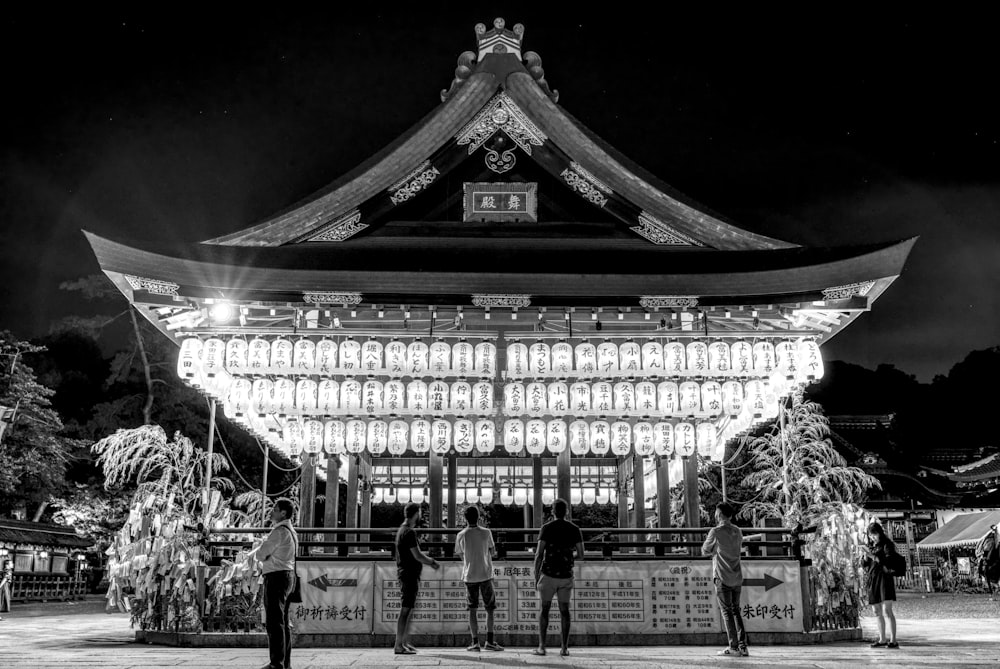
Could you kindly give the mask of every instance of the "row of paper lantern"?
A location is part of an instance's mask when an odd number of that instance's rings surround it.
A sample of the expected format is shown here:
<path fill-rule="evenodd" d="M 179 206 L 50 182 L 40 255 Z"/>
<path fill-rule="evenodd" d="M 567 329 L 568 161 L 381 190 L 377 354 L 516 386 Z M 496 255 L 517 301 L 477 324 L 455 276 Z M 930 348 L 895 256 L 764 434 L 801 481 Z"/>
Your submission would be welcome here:
<path fill-rule="evenodd" d="M 510 489 L 501 487 L 498 491 L 484 485 L 480 488 L 458 488 L 455 492 L 455 504 L 490 504 L 495 502 L 508 506 L 514 505 L 523 506 L 528 503 L 531 492 L 525 488 Z M 429 501 L 429 496 L 422 487 L 396 486 L 391 489 L 382 485 L 375 485 L 372 490 L 372 502 L 376 504 L 383 503 L 394 503 L 405 504 L 411 501 L 418 503 Z M 617 504 L 618 491 L 613 487 L 572 487 L 570 504 Z M 542 487 L 542 502 L 547 505 L 552 504 L 557 497 L 556 488 Z M 444 488 L 442 503 L 449 504 L 449 491 Z"/>
<path fill-rule="evenodd" d="M 315 342 L 305 337 L 294 342 L 287 338 L 246 340 L 190 337 L 182 342 L 178 363 L 178 375 L 191 379 L 200 374 L 210 377 L 224 370 L 235 375 L 313 375 L 358 374 L 399 376 L 451 375 L 493 378 L 496 370 L 496 345 L 485 341 L 477 344 L 436 341 L 429 345 L 417 339 L 408 344 L 395 340 L 384 345 L 375 338 L 362 342 L 349 338 L 339 342 L 325 338 Z M 649 341 L 641 345 L 630 341 L 619 344 L 609 341 L 595 345 L 585 341 L 575 346 L 562 341 L 553 345 L 540 341 L 529 346 L 517 341 L 506 348 L 506 371 L 510 378 L 549 377 L 572 373 L 585 376 L 619 376 L 637 373 L 671 376 L 769 376 L 776 373 L 803 381 L 822 379 L 823 365 L 817 342 L 803 338 L 777 341 L 713 341 L 667 342 Z"/>
<path fill-rule="evenodd" d="M 518 455 L 526 451 L 529 455 L 558 454 L 568 449 L 576 456 L 612 454 L 623 457 L 633 452 L 641 456 L 690 456 L 696 452 L 708 458 L 714 454 L 718 439 L 717 427 L 711 422 L 637 422 L 596 420 L 591 422 L 579 420 L 568 423 L 562 420 L 510 419 L 503 422 L 499 440 L 507 454 Z M 431 452 L 442 455 L 452 452 L 492 454 L 499 444 L 494 421 L 459 419 L 454 421 L 417 419 L 410 421 L 355 420 L 329 420 L 286 421 L 279 440 L 292 453 L 359 454 L 366 451 L 374 455 L 403 455 L 408 449 L 419 456 Z M 267 432 L 267 424 L 250 419 L 247 424 L 256 431 Z"/>
<path fill-rule="evenodd" d="M 409 382 L 348 379 L 344 381 L 277 378 L 232 378 L 225 389 L 220 374 L 211 387 L 221 396 L 227 416 L 249 413 L 288 415 L 331 415 L 338 412 L 362 414 L 440 412 L 463 414 L 488 415 L 494 412 L 494 387 L 489 381 L 475 383 L 413 380 Z M 704 414 L 738 416 L 748 403 L 756 415 L 764 415 L 780 398 L 780 376 L 772 380 L 752 379 L 744 383 L 736 380 L 719 381 L 608 382 L 506 383 L 503 389 L 503 407 L 505 415 L 583 415 L 591 413 L 625 415 L 658 415 L 678 417 Z"/>

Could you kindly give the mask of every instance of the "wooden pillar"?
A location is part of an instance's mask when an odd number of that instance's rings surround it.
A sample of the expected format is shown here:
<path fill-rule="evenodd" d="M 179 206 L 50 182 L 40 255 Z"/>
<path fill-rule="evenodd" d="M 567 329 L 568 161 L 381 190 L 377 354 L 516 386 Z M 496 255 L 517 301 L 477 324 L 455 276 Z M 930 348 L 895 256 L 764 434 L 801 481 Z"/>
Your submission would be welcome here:
<path fill-rule="evenodd" d="M 447 527 L 452 528 L 457 527 L 456 517 L 457 513 L 457 503 L 456 499 L 457 487 L 457 455 L 453 453 L 448 455 L 448 487 L 449 493 L 447 506 L 448 512 L 448 516 Z"/>
<path fill-rule="evenodd" d="M 359 480 L 360 473 L 359 462 L 360 458 L 356 455 L 348 455 L 348 465 L 347 488 L 345 515 L 345 528 L 358 528 L 358 502 Z M 355 541 L 358 535 L 347 535 L 347 541 Z M 349 550 L 356 550 L 356 547 L 350 547 Z"/>
<path fill-rule="evenodd" d="M 628 488 L 628 460 L 622 457 L 617 457 L 618 464 L 616 482 L 618 490 L 618 527 L 625 528 L 629 527 L 628 498 L 627 494 Z M 630 535 L 619 535 L 618 541 L 629 541 Z"/>
<path fill-rule="evenodd" d="M 541 527 L 543 520 L 543 515 L 544 505 L 542 499 L 543 475 L 542 459 L 539 457 L 532 457 L 532 506 L 533 510 L 532 519 L 532 527 L 537 528 Z"/>
<path fill-rule="evenodd" d="M 372 471 L 371 456 L 367 451 L 361 454 L 361 463 L 360 468 L 364 477 L 364 481 L 368 483 L 361 490 L 359 527 L 370 527 L 371 523 L 372 490 L 370 483 L 372 479 Z M 361 541 L 370 541 L 370 535 L 364 534 L 359 537 Z M 365 553 L 369 552 L 368 546 L 363 546 L 360 551 Z"/>
<path fill-rule="evenodd" d="M 633 480 L 634 498 L 635 500 L 633 518 L 635 528 L 645 528 L 645 481 L 644 477 L 645 469 L 645 457 L 632 454 L 631 458 L 633 465 Z M 643 535 L 634 535 L 638 541 Z"/>
<path fill-rule="evenodd" d="M 316 494 L 315 455 L 311 454 L 303 454 L 302 459 L 299 505 L 299 527 L 313 527 Z"/>
<path fill-rule="evenodd" d="M 571 501 L 571 452 L 567 447 L 563 452 L 557 455 L 556 464 L 557 496 L 569 502 Z"/>
<path fill-rule="evenodd" d="M 698 459 L 696 455 L 684 458 L 684 492 L 685 526 L 691 528 L 700 527 L 700 496 L 698 488 Z M 685 537 L 685 541 L 698 541 L 701 537 L 692 534 Z M 696 556 L 699 552 L 696 547 L 691 546 L 688 553 Z"/>
<path fill-rule="evenodd" d="M 656 477 L 657 485 L 657 504 L 658 526 L 662 528 L 666 528 L 671 526 L 671 506 L 669 472 L 669 465 L 670 459 L 667 457 L 657 457 Z"/>
<path fill-rule="evenodd" d="M 340 460 L 338 455 L 327 455 L 327 478 L 325 490 L 326 501 L 324 512 L 324 528 L 338 528 L 339 503 L 339 480 Z M 336 534 L 324 534 L 324 541 L 336 541 Z M 334 548 L 329 547 L 323 552 L 332 553 L 336 552 Z"/>

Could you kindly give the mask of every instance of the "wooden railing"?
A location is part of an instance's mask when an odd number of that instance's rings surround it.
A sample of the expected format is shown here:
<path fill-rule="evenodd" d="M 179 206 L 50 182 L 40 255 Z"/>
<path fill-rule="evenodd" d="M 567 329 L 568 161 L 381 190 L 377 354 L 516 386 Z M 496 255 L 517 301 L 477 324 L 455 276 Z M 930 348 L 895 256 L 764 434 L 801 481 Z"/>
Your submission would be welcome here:
<path fill-rule="evenodd" d="M 84 574 L 22 573 L 14 572 L 11 581 L 11 600 L 16 602 L 34 600 L 61 600 L 82 599 L 87 592 L 87 581 Z"/>

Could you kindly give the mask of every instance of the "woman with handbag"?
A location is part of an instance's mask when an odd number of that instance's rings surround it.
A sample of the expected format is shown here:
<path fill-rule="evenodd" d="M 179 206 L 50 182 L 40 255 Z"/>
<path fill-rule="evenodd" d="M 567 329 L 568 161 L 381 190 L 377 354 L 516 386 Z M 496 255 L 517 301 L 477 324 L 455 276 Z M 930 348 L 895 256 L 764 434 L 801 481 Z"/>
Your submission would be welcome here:
<path fill-rule="evenodd" d="M 281 498 L 275 501 L 270 517 L 272 525 L 271 531 L 261 544 L 251 552 L 261 561 L 264 580 L 263 603 L 266 620 L 265 627 L 268 639 L 269 661 L 262 669 L 290 669 L 291 637 L 289 623 L 289 597 L 296 585 L 295 562 L 298 546 L 298 538 L 290 520 L 294 514 L 294 505 L 290 499 Z"/>
<path fill-rule="evenodd" d="M 867 545 L 861 547 L 865 555 L 863 563 L 866 568 L 866 579 L 868 600 L 877 619 L 879 636 L 870 646 L 874 648 L 884 647 L 894 649 L 899 647 L 896 637 L 896 621 L 893 608 L 896 597 L 895 585 L 890 566 L 893 557 L 897 552 L 894 542 L 887 537 L 881 524 L 872 522 L 867 531 L 869 541 Z M 886 623 L 888 619 L 888 640 L 886 636 Z"/>

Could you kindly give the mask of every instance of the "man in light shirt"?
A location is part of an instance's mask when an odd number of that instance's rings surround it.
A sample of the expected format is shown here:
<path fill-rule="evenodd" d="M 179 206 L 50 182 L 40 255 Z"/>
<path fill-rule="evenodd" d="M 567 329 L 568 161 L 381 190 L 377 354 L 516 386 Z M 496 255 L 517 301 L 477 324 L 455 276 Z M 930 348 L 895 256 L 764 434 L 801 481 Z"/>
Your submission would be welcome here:
<path fill-rule="evenodd" d="M 467 526 L 457 535 L 455 545 L 455 554 L 463 557 L 462 579 L 465 583 L 467 591 L 467 601 L 472 642 L 467 651 L 479 652 L 481 648 L 491 651 L 503 651 L 503 647 L 495 642 L 494 631 L 494 612 L 496 608 L 496 597 L 493 585 L 492 559 L 496 554 L 495 544 L 490 530 L 479 525 L 479 508 L 470 505 L 465 511 Z M 477 614 L 481 595 L 487 614 L 487 641 L 482 645 L 479 635 Z"/>
<path fill-rule="evenodd" d="M 264 580 L 263 603 L 266 620 L 265 626 L 268 639 L 269 661 L 262 669 L 290 669 L 291 636 L 289 625 L 288 598 L 294 587 L 296 577 L 294 570 L 299 540 L 290 520 L 294 514 L 294 506 L 290 499 L 281 498 L 275 501 L 270 517 L 272 525 L 271 531 L 261 544 L 251 552 L 261 561 Z"/>
<path fill-rule="evenodd" d="M 710 530 L 702 546 L 703 555 L 711 555 L 713 559 L 713 578 L 716 588 L 729 645 L 719 655 L 748 657 L 747 638 L 740 612 L 740 600 L 743 578 L 741 568 L 742 534 L 741 529 L 730 522 L 735 512 L 728 503 L 717 504 L 715 515 L 718 525 Z"/>

